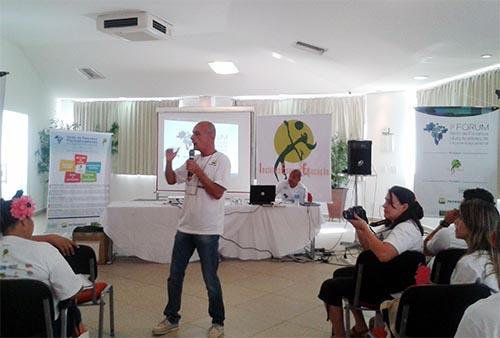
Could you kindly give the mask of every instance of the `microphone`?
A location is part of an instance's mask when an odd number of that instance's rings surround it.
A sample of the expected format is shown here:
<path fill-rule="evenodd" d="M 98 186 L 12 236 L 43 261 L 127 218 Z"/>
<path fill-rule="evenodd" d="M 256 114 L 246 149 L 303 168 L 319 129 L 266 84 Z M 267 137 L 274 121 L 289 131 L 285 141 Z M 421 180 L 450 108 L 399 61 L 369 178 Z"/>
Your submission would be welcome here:
<path fill-rule="evenodd" d="M 390 221 L 386 219 L 384 219 L 382 220 L 370 223 L 369 226 L 374 227 L 385 225 L 389 223 L 390 223 Z"/>
<path fill-rule="evenodd" d="M 195 156 L 195 151 L 194 149 L 190 149 L 189 152 L 189 160 L 194 160 Z M 193 173 L 189 171 L 188 172 L 188 176 L 190 179 L 193 175 Z"/>

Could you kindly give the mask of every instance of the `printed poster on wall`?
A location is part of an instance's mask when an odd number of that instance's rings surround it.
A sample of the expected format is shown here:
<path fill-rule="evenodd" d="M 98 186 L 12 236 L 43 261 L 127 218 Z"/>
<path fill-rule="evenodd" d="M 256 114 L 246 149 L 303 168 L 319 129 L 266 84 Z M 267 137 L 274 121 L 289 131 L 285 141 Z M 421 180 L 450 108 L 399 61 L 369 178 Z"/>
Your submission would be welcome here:
<path fill-rule="evenodd" d="M 258 184 L 268 184 L 277 185 L 281 180 L 286 180 L 291 170 L 298 168 L 302 173 L 302 182 L 317 201 L 331 201 L 330 162 L 331 115 L 323 114 L 304 115 L 258 116 L 256 120 L 256 177 Z"/>
<path fill-rule="evenodd" d="M 495 196 L 497 190 L 498 128 L 498 107 L 416 107 L 416 157 L 415 190 L 418 200 L 424 209 L 425 216 L 443 216 L 446 211 L 458 207 L 463 197 L 463 190 L 479 187 L 488 190 Z"/>
<path fill-rule="evenodd" d="M 65 228 L 74 225 L 88 225 L 92 222 L 97 222 L 109 201 L 109 183 L 111 168 L 111 133 L 106 133 L 59 130 L 51 130 L 50 135 L 50 158 L 48 196 L 48 226 Z"/>

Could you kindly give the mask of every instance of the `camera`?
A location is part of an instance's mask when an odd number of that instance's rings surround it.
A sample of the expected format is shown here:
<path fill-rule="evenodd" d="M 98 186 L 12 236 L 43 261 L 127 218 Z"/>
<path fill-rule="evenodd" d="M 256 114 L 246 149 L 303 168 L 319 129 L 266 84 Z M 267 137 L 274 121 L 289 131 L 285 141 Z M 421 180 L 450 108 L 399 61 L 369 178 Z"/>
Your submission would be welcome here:
<path fill-rule="evenodd" d="M 361 218 L 366 222 L 368 223 L 368 218 L 367 220 L 366 212 L 363 208 L 362 206 L 355 206 L 343 211 L 342 216 L 343 214 L 344 219 L 349 220 L 355 219 L 355 216 L 353 215 L 357 215 Z"/>

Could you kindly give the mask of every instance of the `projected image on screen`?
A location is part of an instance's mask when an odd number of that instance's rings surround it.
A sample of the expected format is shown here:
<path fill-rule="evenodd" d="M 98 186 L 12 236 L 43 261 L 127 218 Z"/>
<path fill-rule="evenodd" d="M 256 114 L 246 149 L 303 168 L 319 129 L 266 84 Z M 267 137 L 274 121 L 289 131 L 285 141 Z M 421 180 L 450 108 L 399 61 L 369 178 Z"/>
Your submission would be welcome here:
<path fill-rule="evenodd" d="M 193 147 L 191 139 L 192 131 L 197 122 L 192 121 L 170 120 L 164 120 L 164 128 L 163 143 L 165 149 L 172 148 L 178 151 L 177 155 L 172 164 L 174 170 L 180 167 L 189 157 L 189 150 Z M 214 123 L 216 130 L 216 135 L 215 146 L 216 150 L 222 152 L 230 159 L 231 165 L 231 175 L 238 175 L 238 167 L 239 163 L 238 158 L 238 134 L 239 130 L 237 124 L 218 123 Z"/>

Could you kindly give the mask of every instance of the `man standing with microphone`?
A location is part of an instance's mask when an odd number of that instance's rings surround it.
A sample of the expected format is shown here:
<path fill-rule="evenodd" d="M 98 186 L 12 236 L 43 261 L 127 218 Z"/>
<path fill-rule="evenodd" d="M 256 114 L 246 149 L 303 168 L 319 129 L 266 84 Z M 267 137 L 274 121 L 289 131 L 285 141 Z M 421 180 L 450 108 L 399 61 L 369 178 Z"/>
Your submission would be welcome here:
<path fill-rule="evenodd" d="M 167 284 L 168 292 L 168 302 L 164 310 L 165 319 L 153 327 L 153 334 L 161 335 L 178 329 L 180 316 L 182 286 L 186 268 L 192 255 L 196 249 L 200 259 L 203 276 L 207 290 L 209 302 L 209 314 L 212 318 L 212 325 L 208 332 L 207 337 L 220 337 L 223 333 L 223 328 L 225 316 L 221 285 L 217 273 L 219 259 L 218 248 L 219 236 L 223 233 L 224 201 L 223 197 L 226 190 L 230 173 L 230 162 L 227 156 L 215 150 L 215 141 L 216 131 L 214 125 L 206 120 L 195 125 L 191 139 L 195 150 L 200 151 L 201 155 L 194 156 L 194 151 L 190 152 L 190 158 L 181 167 L 174 171 L 172 167 L 172 162 L 178 152 L 168 148 L 165 153 L 166 159 L 165 178 L 169 184 L 186 183 L 184 200 L 174 244 L 170 268 L 170 273 Z"/>

